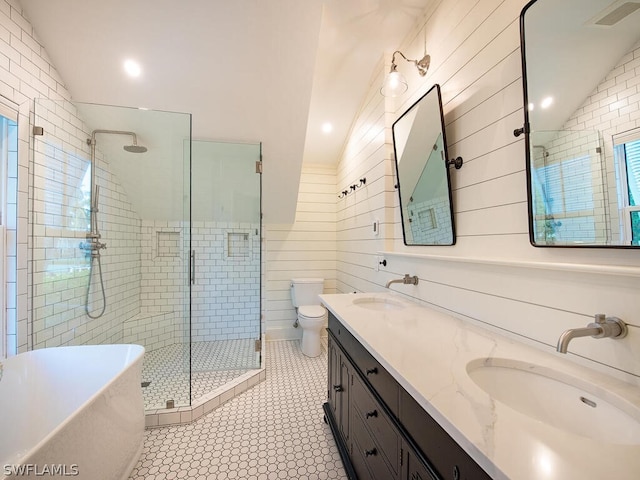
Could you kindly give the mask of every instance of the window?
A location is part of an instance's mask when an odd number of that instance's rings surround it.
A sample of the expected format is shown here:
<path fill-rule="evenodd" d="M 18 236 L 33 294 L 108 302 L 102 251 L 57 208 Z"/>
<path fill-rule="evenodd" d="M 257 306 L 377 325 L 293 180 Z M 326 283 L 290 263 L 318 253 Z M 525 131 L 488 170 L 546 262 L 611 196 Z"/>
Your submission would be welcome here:
<path fill-rule="evenodd" d="M 17 180 L 18 162 L 17 152 L 18 144 L 17 119 L 17 107 L 9 106 L 9 102 L 0 98 L 0 328 L 0 359 L 16 352 L 17 345 L 16 304 L 16 254 L 15 235 L 17 219 L 17 194 L 18 184 Z M 7 238 L 14 239 L 14 245 L 6 245 Z M 7 236 L 7 231 L 13 231 L 14 235 Z"/>
<path fill-rule="evenodd" d="M 640 246 L 640 129 L 636 129 L 614 137 L 614 149 L 616 161 L 618 182 L 622 188 L 619 189 L 621 193 L 618 201 L 621 214 L 621 230 L 623 234 L 623 244 L 636 246 Z"/>
<path fill-rule="evenodd" d="M 593 243 L 596 235 L 596 221 L 592 177 L 592 160 L 590 156 L 585 155 L 534 168 L 533 175 L 534 188 L 538 190 L 537 200 L 539 199 L 535 214 L 538 239 L 546 243 L 555 242 L 570 242 Z"/>

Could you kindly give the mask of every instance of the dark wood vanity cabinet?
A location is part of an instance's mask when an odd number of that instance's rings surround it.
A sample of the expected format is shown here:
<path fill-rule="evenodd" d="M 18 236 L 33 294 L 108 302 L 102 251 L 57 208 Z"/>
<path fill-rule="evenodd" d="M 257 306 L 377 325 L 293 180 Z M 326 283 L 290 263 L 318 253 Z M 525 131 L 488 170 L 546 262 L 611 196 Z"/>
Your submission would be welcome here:
<path fill-rule="evenodd" d="M 339 433 L 345 443 L 349 441 L 349 400 L 351 377 L 351 365 L 347 358 L 336 343 L 329 341 L 328 360 L 329 369 L 328 380 L 328 404 L 334 417 Z"/>
<path fill-rule="evenodd" d="M 333 432 L 348 476 L 353 480 L 490 480 L 490 478 L 377 361 L 333 315 L 329 312 L 328 361 L 328 401 L 324 404 L 325 417 Z"/>

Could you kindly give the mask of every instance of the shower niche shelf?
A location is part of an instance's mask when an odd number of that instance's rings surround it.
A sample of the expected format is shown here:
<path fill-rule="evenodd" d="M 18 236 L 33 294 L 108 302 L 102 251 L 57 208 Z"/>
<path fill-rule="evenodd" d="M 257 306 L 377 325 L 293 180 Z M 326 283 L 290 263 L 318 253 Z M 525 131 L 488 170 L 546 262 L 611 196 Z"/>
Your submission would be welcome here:
<path fill-rule="evenodd" d="M 158 231 L 156 233 L 156 257 L 179 257 L 181 249 L 180 244 L 181 236 L 180 232 Z"/>

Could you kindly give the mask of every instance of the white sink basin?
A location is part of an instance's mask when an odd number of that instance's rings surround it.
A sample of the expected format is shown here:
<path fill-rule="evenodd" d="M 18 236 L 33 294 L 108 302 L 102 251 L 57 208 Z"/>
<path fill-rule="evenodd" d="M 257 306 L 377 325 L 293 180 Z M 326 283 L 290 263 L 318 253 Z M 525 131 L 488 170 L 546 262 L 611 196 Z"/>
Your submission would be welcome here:
<path fill-rule="evenodd" d="M 354 304 L 362 308 L 373 310 L 381 311 L 398 310 L 405 308 L 405 305 L 400 302 L 396 301 L 392 299 L 376 297 L 361 297 L 353 300 Z"/>
<path fill-rule="evenodd" d="M 559 429 L 607 443 L 633 445 L 640 445 L 640 410 L 631 403 L 613 393 L 575 377 L 570 376 L 558 371 L 510 359 L 478 359 L 467 364 L 467 373 L 474 382 L 494 399 L 523 414 Z"/>

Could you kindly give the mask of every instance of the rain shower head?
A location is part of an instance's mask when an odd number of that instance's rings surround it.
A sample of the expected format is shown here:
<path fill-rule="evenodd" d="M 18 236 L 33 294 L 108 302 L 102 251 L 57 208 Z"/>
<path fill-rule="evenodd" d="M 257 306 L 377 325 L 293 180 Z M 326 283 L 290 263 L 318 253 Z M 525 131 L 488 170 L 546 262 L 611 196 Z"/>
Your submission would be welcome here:
<path fill-rule="evenodd" d="M 126 145 L 123 147 L 125 151 L 132 153 L 143 153 L 147 152 L 147 148 L 143 146 L 140 146 L 136 144 L 132 144 L 134 145 Z"/>
<path fill-rule="evenodd" d="M 126 145 L 123 147 L 125 151 L 132 153 L 142 153 L 147 152 L 147 148 L 143 146 L 139 146 L 137 143 L 137 137 L 135 133 L 130 131 L 108 130 L 94 130 L 92 133 L 91 138 L 87 139 L 87 144 L 95 147 L 96 142 L 95 138 L 97 134 L 109 134 L 124 135 L 128 135 L 132 137 L 132 145 Z"/>

